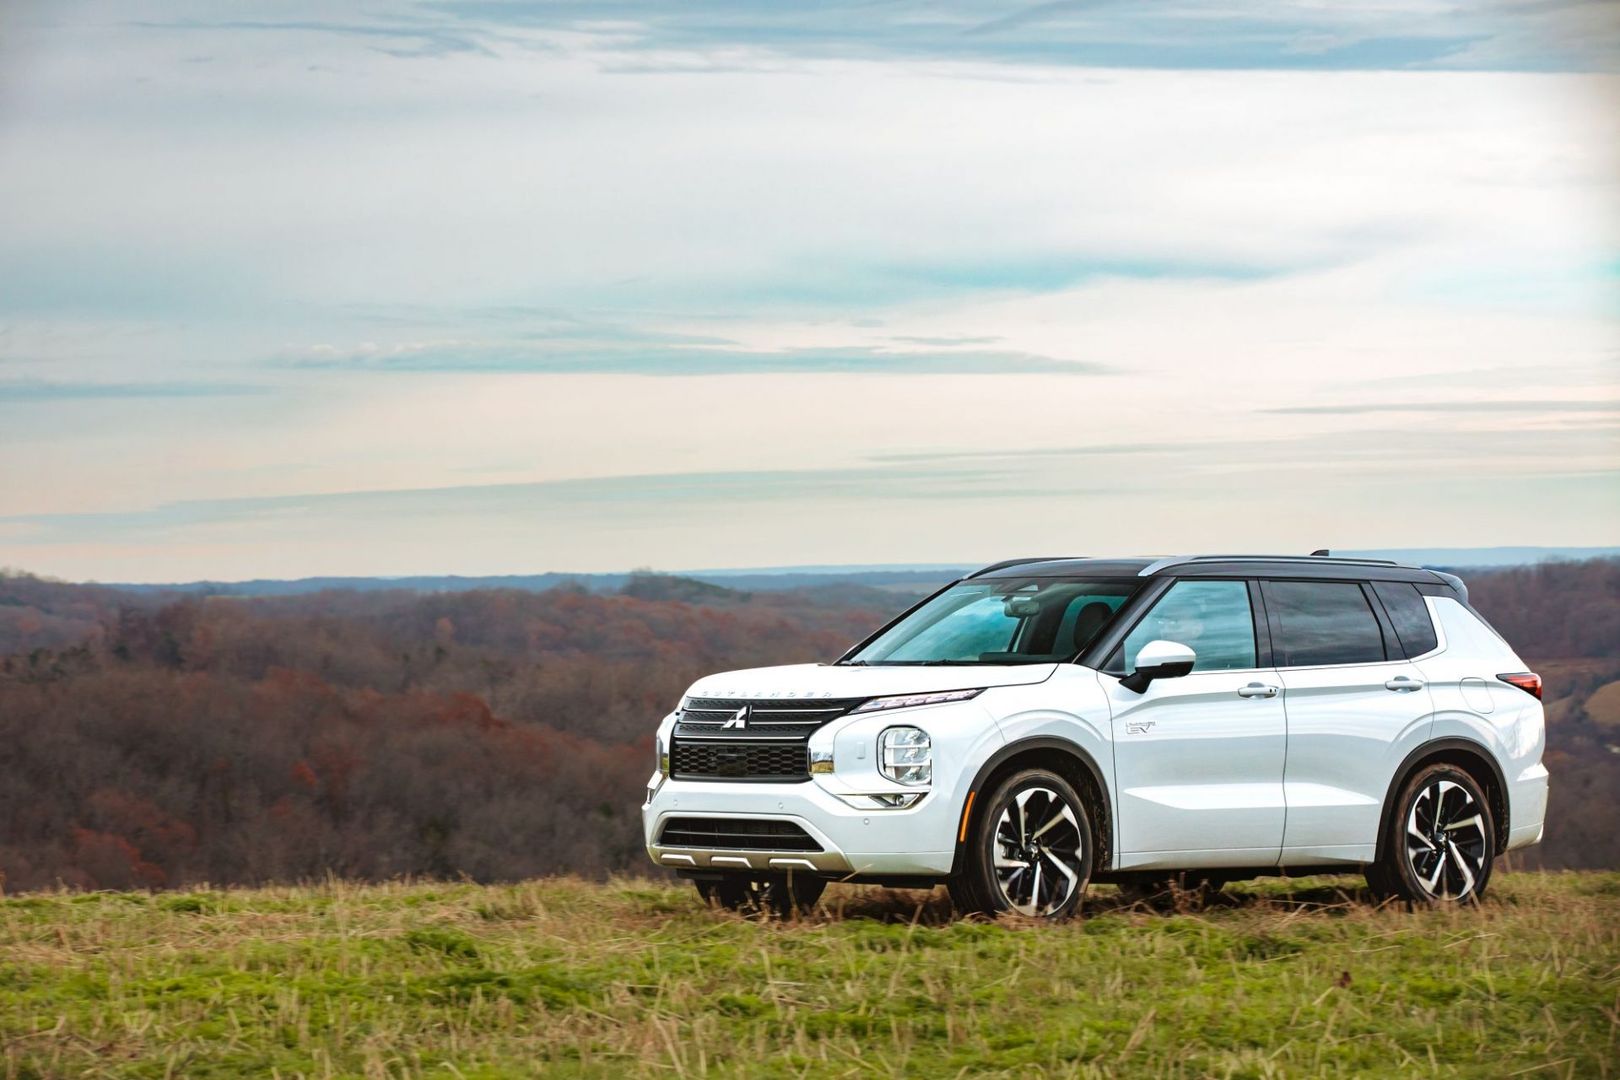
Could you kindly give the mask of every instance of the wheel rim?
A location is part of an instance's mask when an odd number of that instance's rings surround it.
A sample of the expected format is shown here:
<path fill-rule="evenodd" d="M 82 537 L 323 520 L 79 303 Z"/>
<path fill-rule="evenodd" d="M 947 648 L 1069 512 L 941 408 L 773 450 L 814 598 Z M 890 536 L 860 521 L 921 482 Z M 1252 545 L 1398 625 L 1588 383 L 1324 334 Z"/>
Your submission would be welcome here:
<path fill-rule="evenodd" d="M 1048 916 L 1063 908 L 1080 886 L 1084 838 L 1075 813 L 1062 796 L 1048 788 L 1034 787 L 1018 792 L 1000 814 L 993 839 L 994 872 L 1000 891 L 1012 910 L 1028 916 Z"/>
<path fill-rule="evenodd" d="M 1475 893 L 1486 866 L 1489 842 L 1483 810 L 1468 789 L 1452 780 L 1437 780 L 1423 788 L 1413 802 L 1406 825 L 1406 853 L 1409 866 L 1419 887 L 1430 897 L 1443 900 L 1460 900 Z"/>

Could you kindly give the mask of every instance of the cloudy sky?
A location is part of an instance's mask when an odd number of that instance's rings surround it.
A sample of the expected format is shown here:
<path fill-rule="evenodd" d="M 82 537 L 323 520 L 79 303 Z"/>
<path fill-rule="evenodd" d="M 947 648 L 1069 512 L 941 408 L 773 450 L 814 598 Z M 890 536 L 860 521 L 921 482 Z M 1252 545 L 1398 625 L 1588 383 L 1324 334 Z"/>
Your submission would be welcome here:
<path fill-rule="evenodd" d="M 323 574 L 483 573 L 992 559 L 1019 554 L 1620 543 L 1620 3 L 1372 0 L 788 3 L 771 0 L 257 3 L 0 3 L 0 563 L 77 579 L 141 581 Z"/>

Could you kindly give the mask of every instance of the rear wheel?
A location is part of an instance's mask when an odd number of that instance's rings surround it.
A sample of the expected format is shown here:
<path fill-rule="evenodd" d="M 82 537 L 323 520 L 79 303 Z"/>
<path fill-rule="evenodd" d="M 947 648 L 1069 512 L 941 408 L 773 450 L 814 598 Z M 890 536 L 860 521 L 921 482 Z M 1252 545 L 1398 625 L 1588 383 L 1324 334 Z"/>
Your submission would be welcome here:
<path fill-rule="evenodd" d="M 1426 904 L 1473 902 L 1482 896 L 1488 883 L 1495 854 L 1495 827 L 1488 800 L 1476 781 L 1467 773 L 1452 765 L 1438 764 L 1421 769 L 1403 785 L 1390 816 L 1383 845 L 1384 857 L 1366 871 L 1369 886 L 1375 894 Z"/>
<path fill-rule="evenodd" d="M 827 885 L 824 879 L 805 875 L 783 874 L 762 875 L 732 874 L 719 879 L 696 879 L 695 886 L 706 902 L 746 914 L 771 914 L 783 918 L 813 909 Z"/>
<path fill-rule="evenodd" d="M 948 884 L 954 905 L 963 912 L 993 914 L 1012 912 L 1032 917 L 1061 920 L 1077 912 L 1091 874 L 1095 842 L 1083 801 L 1066 779 L 1048 770 L 1030 769 L 1008 776 L 992 790 L 976 820 L 971 824 L 962 869 Z"/>

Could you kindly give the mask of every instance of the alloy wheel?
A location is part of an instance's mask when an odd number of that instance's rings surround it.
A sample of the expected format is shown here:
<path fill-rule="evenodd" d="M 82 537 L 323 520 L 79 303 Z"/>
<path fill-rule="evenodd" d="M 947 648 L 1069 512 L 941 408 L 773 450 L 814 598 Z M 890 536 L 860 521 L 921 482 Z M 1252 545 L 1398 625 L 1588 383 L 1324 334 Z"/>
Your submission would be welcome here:
<path fill-rule="evenodd" d="M 994 877 L 1011 910 L 1032 917 L 1049 916 L 1063 907 L 1084 881 L 1083 832 L 1072 808 L 1058 792 L 1044 787 L 1030 787 L 1018 792 L 1000 814 L 993 839 Z"/>
<path fill-rule="evenodd" d="M 1461 900 L 1474 894 L 1485 873 L 1490 846 L 1486 817 L 1481 807 L 1467 788 L 1451 780 L 1437 779 L 1421 789 L 1412 803 L 1406 824 L 1405 839 L 1406 858 L 1415 881 L 1431 898 L 1442 900 Z"/>

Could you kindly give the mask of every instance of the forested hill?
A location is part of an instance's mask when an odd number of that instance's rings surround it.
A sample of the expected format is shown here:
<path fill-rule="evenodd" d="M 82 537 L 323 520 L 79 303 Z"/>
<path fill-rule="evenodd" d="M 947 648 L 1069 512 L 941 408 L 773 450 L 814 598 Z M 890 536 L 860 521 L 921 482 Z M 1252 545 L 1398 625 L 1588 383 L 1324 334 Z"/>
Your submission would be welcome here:
<path fill-rule="evenodd" d="M 636 807 L 652 765 L 650 731 L 694 677 L 720 669 L 833 658 L 914 598 L 914 593 L 847 584 L 805 590 L 744 592 L 682 579 L 640 577 L 613 594 L 572 588 L 431 593 L 342 590 L 269 598 L 161 598 L 15 576 L 0 577 L 0 867 L 9 890 L 54 884 L 119 887 L 421 874 L 507 879 L 563 870 L 594 874 L 643 867 Z M 1598 560 L 1470 575 L 1472 600 L 1547 676 L 1555 804 L 1544 855 L 1552 865 L 1620 866 L 1620 591 L 1620 562 Z"/>
<path fill-rule="evenodd" d="M 885 567 L 787 567 L 778 569 L 701 571 L 669 574 L 640 571 L 624 573 L 552 573 L 488 576 L 430 575 L 406 577 L 321 577 L 294 579 L 260 579 L 230 582 L 205 581 L 165 584 L 115 584 L 110 587 L 130 594 L 172 599 L 181 596 L 229 596 L 252 597 L 293 596 L 337 590 L 365 591 L 453 592 L 498 589 L 542 591 L 560 587 L 582 588 L 594 592 L 620 591 L 636 579 L 656 577 L 698 582 L 733 590 L 758 589 L 776 591 L 843 585 L 931 589 L 961 576 L 972 568 L 964 566 Z"/>
<path fill-rule="evenodd" d="M 125 602 L 108 590 L 9 577 L 0 584 L 8 651 L 0 667 L 0 866 L 9 890 L 54 884 L 114 887 L 425 874 L 504 879 L 562 870 L 593 874 L 640 866 L 637 806 L 652 765 L 651 730 L 695 677 L 721 669 L 836 657 L 906 600 L 858 588 L 834 603 L 828 597 L 701 590 L 702 603 L 563 588 L 540 593 L 500 590 L 437 594 L 332 592 L 289 598 Z M 680 588 L 668 581 L 626 587 L 643 593 Z"/>

